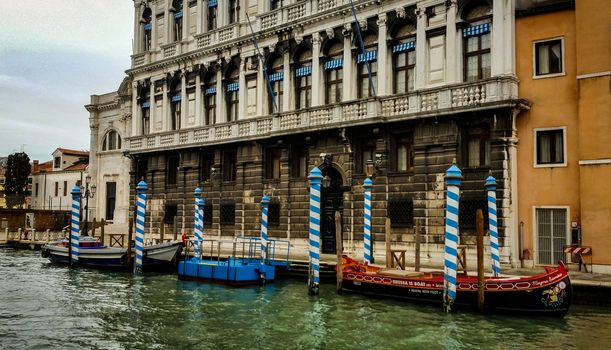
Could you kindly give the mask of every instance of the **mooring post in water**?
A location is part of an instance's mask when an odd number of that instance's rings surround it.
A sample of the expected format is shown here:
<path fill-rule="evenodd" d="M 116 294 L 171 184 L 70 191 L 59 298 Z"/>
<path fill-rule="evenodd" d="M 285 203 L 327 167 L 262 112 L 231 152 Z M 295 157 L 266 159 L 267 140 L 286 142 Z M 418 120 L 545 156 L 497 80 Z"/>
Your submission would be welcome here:
<path fill-rule="evenodd" d="M 492 263 L 492 270 L 494 277 L 499 276 L 501 272 L 500 263 L 500 259 L 498 239 L 497 218 L 496 189 L 497 183 L 495 178 L 491 176 L 487 176 L 485 186 L 487 191 L 488 211 L 488 216 L 490 236 L 490 243 Z"/>
<path fill-rule="evenodd" d="M 106 221 L 103 217 L 103 219 L 101 219 L 101 225 L 100 236 L 100 240 L 102 244 L 103 245 L 104 245 L 105 239 L 105 227 Z"/>
<path fill-rule="evenodd" d="M 484 253 L 483 230 L 484 232 L 483 223 L 483 213 L 481 209 L 476 210 L 476 221 L 477 255 L 477 262 L 478 296 L 478 310 L 483 313 L 484 310 Z"/>
<path fill-rule="evenodd" d="M 392 268 L 393 263 L 392 248 L 391 250 L 392 240 L 392 234 L 391 223 L 390 218 L 387 217 L 385 220 L 385 246 L 386 268 Z"/>
<path fill-rule="evenodd" d="M 129 267 L 132 263 L 132 244 L 131 244 L 133 236 L 133 230 L 134 222 L 131 218 L 129 221 L 128 232 L 127 254 L 127 263 Z M 112 243 L 112 235 L 111 237 L 111 245 Z"/>
<path fill-rule="evenodd" d="M 144 244 L 145 215 L 146 211 L 146 194 L 147 186 L 146 182 L 142 181 L 137 184 L 137 201 L 136 224 L 136 259 L 134 267 L 134 273 L 138 274 L 142 273 L 143 252 Z"/>
<path fill-rule="evenodd" d="M 416 272 L 420 271 L 420 246 L 421 234 L 420 229 L 421 231 L 420 221 L 416 218 L 415 229 L 415 270 Z"/>
<path fill-rule="evenodd" d="M 79 247 L 80 225 L 80 212 L 81 190 L 79 186 L 74 186 L 71 192 L 72 196 L 71 228 L 70 239 L 69 246 L 70 244 L 69 255 L 69 266 L 77 266 L 78 262 Z"/>
<path fill-rule="evenodd" d="M 270 201 L 269 197 L 266 195 L 261 198 L 261 259 L 261 265 L 266 264 L 268 257 L 267 251 L 268 225 L 268 210 Z"/>
<path fill-rule="evenodd" d="M 452 308 L 456 298 L 457 253 L 458 239 L 458 221 L 460 189 L 462 175 L 461 171 L 456 165 L 452 165 L 447 171 L 445 175 L 447 185 L 445 231 L 444 266 L 444 291 L 443 295 L 444 311 L 449 312 Z"/>
<path fill-rule="evenodd" d="M 373 253 L 371 237 L 371 203 L 373 183 L 371 179 L 368 176 L 364 181 L 363 185 L 364 193 L 364 261 L 367 265 L 372 263 L 372 253 Z"/>
<path fill-rule="evenodd" d="M 309 269 L 308 292 L 311 295 L 318 295 L 319 291 L 319 270 L 320 248 L 320 222 L 321 213 L 320 209 L 321 205 L 321 191 L 322 173 L 318 167 L 314 167 L 311 171 L 308 177 L 310 184 L 310 195 L 309 218 Z"/>
<path fill-rule="evenodd" d="M 201 199 L 202 191 L 198 186 L 194 191 L 194 198 L 195 202 L 194 207 L 194 259 L 198 260 L 200 257 L 199 246 L 200 248 L 200 242 L 203 241 L 203 236 L 202 231 L 203 223 L 201 219 L 200 212 Z"/>
<path fill-rule="evenodd" d="M 341 215 L 339 211 L 335 211 L 334 219 L 335 221 L 336 245 L 336 249 L 337 259 L 336 267 L 337 293 L 341 293 L 341 290 L 343 278 L 342 264 L 343 246 L 343 239 L 342 230 Z"/>

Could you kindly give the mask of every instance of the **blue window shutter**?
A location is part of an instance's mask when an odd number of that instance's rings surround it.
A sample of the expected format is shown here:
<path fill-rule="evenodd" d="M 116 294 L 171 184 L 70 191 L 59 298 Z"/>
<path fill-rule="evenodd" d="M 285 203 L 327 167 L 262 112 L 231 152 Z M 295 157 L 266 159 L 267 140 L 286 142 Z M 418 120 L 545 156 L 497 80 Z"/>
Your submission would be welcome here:
<path fill-rule="evenodd" d="M 216 7 L 218 4 L 218 0 L 209 0 L 208 3 L 208 7 Z"/>

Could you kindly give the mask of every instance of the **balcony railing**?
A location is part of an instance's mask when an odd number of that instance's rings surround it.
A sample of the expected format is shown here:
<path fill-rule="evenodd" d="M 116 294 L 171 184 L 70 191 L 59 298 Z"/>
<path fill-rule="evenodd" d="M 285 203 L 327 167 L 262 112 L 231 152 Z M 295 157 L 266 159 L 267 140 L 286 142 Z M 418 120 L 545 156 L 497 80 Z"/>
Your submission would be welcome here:
<path fill-rule="evenodd" d="M 212 45 L 218 44 L 237 38 L 239 35 L 239 25 L 240 24 L 236 23 L 229 26 L 227 26 L 217 29 L 201 34 L 195 36 L 195 41 L 196 39 L 198 49 L 210 47 Z"/>
<path fill-rule="evenodd" d="M 293 111 L 231 122 L 151 135 L 135 136 L 128 138 L 128 150 L 134 153 L 157 150 L 197 146 L 208 144 L 222 143 L 261 138 L 298 132 L 320 130 L 385 121 L 396 121 L 435 115 L 444 112 L 457 112 L 483 108 L 493 108 L 508 105 L 517 98 L 517 81 L 512 78 L 502 77 L 471 83 L 457 84 L 417 91 L 403 95 L 387 96 L 314 107 L 305 110 Z"/>

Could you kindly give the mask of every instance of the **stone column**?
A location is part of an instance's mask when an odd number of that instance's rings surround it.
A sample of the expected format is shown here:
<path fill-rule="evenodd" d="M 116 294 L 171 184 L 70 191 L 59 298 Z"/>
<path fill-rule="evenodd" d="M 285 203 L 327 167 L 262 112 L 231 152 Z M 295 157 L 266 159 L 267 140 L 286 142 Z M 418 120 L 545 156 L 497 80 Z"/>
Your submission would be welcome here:
<path fill-rule="evenodd" d="M 247 90 L 245 72 L 246 74 L 246 64 L 247 60 L 246 57 L 241 57 L 240 65 L 239 70 L 239 84 L 240 88 L 238 92 L 239 99 L 238 110 L 239 110 L 238 115 L 238 120 L 245 119 L 247 110 L 247 95 L 248 91 Z"/>
<path fill-rule="evenodd" d="M 424 88 L 426 84 L 426 76 L 425 78 L 426 70 L 426 52 L 427 48 L 426 31 L 426 19 L 425 8 L 417 8 L 417 22 L 416 45 L 416 65 L 415 88 L 416 90 Z"/>
<path fill-rule="evenodd" d="M 225 109 L 225 96 L 226 92 L 223 85 L 222 64 L 222 60 L 219 60 L 219 69 L 217 72 L 217 82 L 216 105 L 216 119 L 215 123 L 220 123 L 226 121 L 226 117 L 224 113 Z"/>
<path fill-rule="evenodd" d="M 203 98 L 201 86 L 201 79 L 200 70 L 198 69 L 197 71 L 195 83 L 195 126 L 199 127 L 204 125 L 203 107 Z"/>
<path fill-rule="evenodd" d="M 218 0 L 217 21 L 217 28 L 220 28 L 228 24 L 228 17 L 229 19 L 228 12 L 229 14 L 228 7 L 228 1 L 226 0 Z"/>
<path fill-rule="evenodd" d="M 453 83 L 461 82 L 460 72 L 462 72 L 461 47 L 462 39 L 457 35 L 456 22 L 456 17 L 457 11 L 456 0 L 450 0 L 446 13 L 446 60 L 445 64 L 446 74 L 446 81 L 448 84 Z"/>
<path fill-rule="evenodd" d="M 150 105 L 149 110 L 149 133 L 151 133 L 156 130 L 155 111 L 155 103 L 154 82 L 152 78 L 150 79 L 149 94 L 149 101 Z M 134 115 L 136 114 L 131 114 Z"/>
<path fill-rule="evenodd" d="M 283 94 L 282 109 L 279 111 L 282 112 L 294 109 L 294 104 L 292 105 L 290 104 L 294 89 L 290 88 L 292 87 L 293 75 L 291 74 L 290 57 L 288 48 L 282 49 L 283 59 L 284 77 L 282 82 L 283 86 Z M 280 104 L 280 100 L 276 102 Z"/>
<path fill-rule="evenodd" d="M 190 24 L 189 22 L 190 18 L 189 14 L 190 10 L 189 11 L 188 1 L 183 2 L 183 6 L 182 13 L 183 11 L 182 23 L 182 40 L 180 41 L 187 41 L 187 40 L 189 33 L 189 28 Z"/>
<path fill-rule="evenodd" d="M 197 0 L 196 17 L 196 34 L 204 33 L 203 32 L 203 15 L 204 11 L 203 9 L 205 5 L 203 0 Z"/>
<path fill-rule="evenodd" d="M 187 123 L 188 111 L 187 112 L 188 103 L 188 99 L 186 95 L 186 72 L 180 72 L 181 76 L 180 78 L 181 80 L 181 92 L 180 90 L 181 97 L 181 101 L 180 122 L 177 126 L 178 131 L 179 130 L 185 127 L 186 127 Z"/>
<path fill-rule="evenodd" d="M 171 109 L 169 108 L 168 87 L 168 83 L 165 79 L 163 85 L 163 93 L 162 97 L 163 99 L 163 105 L 162 109 L 163 113 L 162 124 L 162 131 L 169 131 L 171 126 L 171 118 L 170 113 Z"/>
<path fill-rule="evenodd" d="M 263 72 L 263 66 L 264 62 L 259 58 L 258 66 L 257 79 L 257 101 L 260 101 L 257 104 L 257 116 L 263 116 L 268 112 L 266 107 L 267 103 L 265 103 L 267 94 L 268 94 L 267 89 L 268 89 Z"/>
<path fill-rule="evenodd" d="M 492 7 L 493 11 L 491 41 L 491 76 L 503 75 L 505 57 L 504 46 L 502 42 L 504 39 L 505 24 L 504 1 L 494 1 Z"/>
<path fill-rule="evenodd" d="M 158 31 L 157 24 L 157 20 L 156 15 L 154 11 L 152 11 L 152 17 L 151 24 L 152 22 L 151 35 L 151 46 L 150 51 L 152 51 L 156 50 L 158 46 L 157 35 L 157 29 Z M 152 54 L 150 58 L 151 60 L 153 59 Z"/>
<path fill-rule="evenodd" d="M 321 105 L 321 97 L 324 90 L 322 83 L 322 74 L 320 62 L 320 48 L 321 40 L 320 36 L 318 32 L 312 34 L 312 97 L 311 106 L 317 106 Z"/>
<path fill-rule="evenodd" d="M 343 92 L 342 101 L 349 101 L 355 97 L 353 93 L 353 87 L 355 84 L 355 80 L 356 75 L 353 73 L 354 69 L 354 63 L 352 59 L 351 45 L 352 33 L 351 23 L 344 25 L 343 35 L 344 35 L 343 67 Z"/>
<path fill-rule="evenodd" d="M 134 1 L 134 40 L 132 49 L 134 54 L 142 52 L 142 26 L 140 23 L 140 15 L 143 11 L 142 4 L 138 3 L 139 2 Z"/>
<path fill-rule="evenodd" d="M 378 73 L 376 91 L 377 95 L 382 96 L 386 95 L 391 91 L 392 91 L 389 78 L 392 67 L 391 61 L 388 58 L 387 35 L 387 25 L 386 27 L 387 18 L 385 13 L 378 14 L 378 55 L 377 59 L 378 65 Z"/>
<path fill-rule="evenodd" d="M 135 80 L 132 84 L 132 135 L 142 135 L 141 120 L 141 111 L 137 102 L 138 94 L 137 83 Z"/>

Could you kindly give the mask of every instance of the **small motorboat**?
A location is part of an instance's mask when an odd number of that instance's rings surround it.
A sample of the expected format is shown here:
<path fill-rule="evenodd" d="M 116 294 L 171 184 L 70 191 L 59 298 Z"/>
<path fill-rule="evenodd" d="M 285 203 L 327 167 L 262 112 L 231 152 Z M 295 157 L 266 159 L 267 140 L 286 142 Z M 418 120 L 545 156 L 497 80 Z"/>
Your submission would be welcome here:
<path fill-rule="evenodd" d="M 569 309 L 572 296 L 572 289 L 566 266 L 560 261 L 558 267 L 545 267 L 545 271 L 539 275 L 521 277 L 515 276 L 487 276 L 484 280 L 484 303 L 486 311 L 517 313 L 547 316 L 564 316 Z M 343 254 L 341 267 L 342 271 L 342 290 L 370 294 L 403 298 L 415 301 L 443 304 L 444 276 L 442 271 L 424 272 L 391 269 L 362 263 Z M 454 304 L 459 308 L 478 308 L 478 285 L 477 276 L 463 274 L 457 274 L 457 296 Z"/>
<path fill-rule="evenodd" d="M 86 267 L 103 268 L 128 269 L 134 261 L 135 249 L 132 249 L 132 256 L 131 263 L 128 264 L 127 253 L 127 248 L 121 247 L 109 247 L 98 241 L 95 237 L 87 236 L 83 236 L 79 238 L 79 252 L 78 265 Z M 165 269 L 174 268 L 176 264 L 177 258 L 183 246 L 182 241 L 176 241 L 144 246 L 143 271 L 160 270 Z M 56 263 L 67 264 L 69 257 L 69 241 L 65 237 L 64 239 L 48 243 L 42 248 L 41 255 Z"/>

